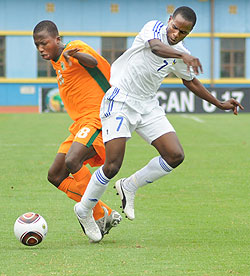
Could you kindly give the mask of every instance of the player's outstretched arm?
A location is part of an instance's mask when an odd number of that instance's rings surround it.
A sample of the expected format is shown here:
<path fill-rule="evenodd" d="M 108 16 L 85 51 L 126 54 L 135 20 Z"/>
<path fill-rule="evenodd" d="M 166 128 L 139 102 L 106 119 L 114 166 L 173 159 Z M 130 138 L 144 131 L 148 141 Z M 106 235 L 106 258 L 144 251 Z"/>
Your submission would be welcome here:
<path fill-rule="evenodd" d="M 217 107 L 222 110 L 233 110 L 234 114 L 237 115 L 238 113 L 237 107 L 238 107 L 243 110 L 244 108 L 239 102 L 232 98 L 227 101 L 222 102 L 220 101 L 211 94 L 200 82 L 197 78 L 192 79 L 194 80 L 189 81 L 182 79 L 184 85 L 191 91 L 196 95 L 201 98 L 216 106 Z"/>
<path fill-rule="evenodd" d="M 84 65 L 89 67 L 93 67 L 97 66 L 98 63 L 96 59 L 92 56 L 88 54 L 79 52 L 80 49 L 76 48 L 72 49 L 70 49 L 63 52 L 63 55 L 66 60 L 66 61 L 71 67 L 72 63 L 70 59 L 70 57 L 76 58 L 80 63 Z"/>
<path fill-rule="evenodd" d="M 189 71 L 191 66 L 192 67 L 194 71 L 194 72 L 197 76 L 200 72 L 203 73 L 202 65 L 201 64 L 198 58 L 197 58 L 186 53 L 181 52 L 177 50 L 170 46 L 168 46 L 163 43 L 158 39 L 153 39 L 149 41 L 150 48 L 151 46 L 151 51 L 156 55 L 165 58 L 178 58 L 183 60 L 183 61 L 187 66 L 187 67 Z"/>

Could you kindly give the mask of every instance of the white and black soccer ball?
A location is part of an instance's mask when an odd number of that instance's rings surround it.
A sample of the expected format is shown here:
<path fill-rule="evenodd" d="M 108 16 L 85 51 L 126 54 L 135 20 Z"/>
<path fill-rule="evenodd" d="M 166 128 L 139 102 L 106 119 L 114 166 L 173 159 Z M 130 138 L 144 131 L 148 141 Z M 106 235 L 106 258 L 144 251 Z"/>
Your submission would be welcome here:
<path fill-rule="evenodd" d="M 48 227 L 46 222 L 44 218 L 40 215 L 36 213 L 32 212 L 28 212 L 18 217 L 14 225 L 14 232 L 16 237 L 19 241 L 25 245 L 30 246 L 34 246 L 42 242 L 44 238 L 45 238 L 48 230 Z"/>

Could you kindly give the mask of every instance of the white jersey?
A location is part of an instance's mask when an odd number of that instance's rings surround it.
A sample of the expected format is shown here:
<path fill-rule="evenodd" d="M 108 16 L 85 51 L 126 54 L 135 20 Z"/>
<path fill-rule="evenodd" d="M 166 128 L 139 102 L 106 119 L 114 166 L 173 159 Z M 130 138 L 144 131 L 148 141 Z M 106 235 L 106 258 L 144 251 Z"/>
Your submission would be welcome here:
<path fill-rule="evenodd" d="M 167 40 L 167 26 L 160 21 L 155 20 L 147 23 L 136 37 L 131 47 L 118 58 L 111 66 L 111 77 L 110 82 L 112 86 L 118 88 L 119 92 L 114 94 L 114 90 L 110 89 L 106 94 L 106 98 L 112 98 L 112 100 L 125 102 L 139 112 L 150 112 L 150 107 L 146 107 L 146 103 L 147 101 L 152 107 L 153 101 L 157 102 L 155 95 L 165 77 L 172 72 L 178 77 L 187 80 L 192 80 L 195 76 L 192 69 L 188 73 L 187 66 L 182 59 L 170 58 L 163 58 L 156 55 L 152 52 L 149 44 L 149 40 L 158 39 L 166 45 L 170 46 Z M 180 42 L 172 47 L 181 52 L 190 53 L 183 45 L 182 42 Z"/>

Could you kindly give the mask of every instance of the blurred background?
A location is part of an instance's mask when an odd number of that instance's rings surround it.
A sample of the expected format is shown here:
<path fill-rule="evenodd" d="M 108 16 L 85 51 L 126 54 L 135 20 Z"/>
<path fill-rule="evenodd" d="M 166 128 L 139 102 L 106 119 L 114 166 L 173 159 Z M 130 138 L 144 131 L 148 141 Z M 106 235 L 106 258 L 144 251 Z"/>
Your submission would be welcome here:
<path fill-rule="evenodd" d="M 46 97 L 52 90 L 57 88 L 55 73 L 49 62 L 41 59 L 33 42 L 32 33 L 33 28 L 39 21 L 47 19 L 55 22 L 64 43 L 78 39 L 82 40 L 91 46 L 102 55 L 111 63 L 123 53 L 132 43 L 136 35 L 147 21 L 157 19 L 167 23 L 169 17 L 177 7 L 184 5 L 194 8 L 198 19 L 193 31 L 184 41 L 186 47 L 191 51 L 192 55 L 199 57 L 203 66 L 204 73 L 199 76 L 200 81 L 212 92 L 218 97 L 225 100 L 233 96 L 242 102 L 245 106 L 245 112 L 250 111 L 250 16 L 250 0 L 244 0 L 157 0 L 73 0 L 69 1 L 63 0 L 0 0 L 0 112 L 18 111 L 23 112 L 36 112 L 49 109 L 41 106 L 49 101 Z M 165 107 L 167 112 L 219 112 L 194 100 L 187 90 L 181 97 L 183 86 L 181 81 L 171 74 L 165 79 L 159 92 L 159 98 Z M 54 111 L 63 111 L 62 105 L 57 104 Z"/>

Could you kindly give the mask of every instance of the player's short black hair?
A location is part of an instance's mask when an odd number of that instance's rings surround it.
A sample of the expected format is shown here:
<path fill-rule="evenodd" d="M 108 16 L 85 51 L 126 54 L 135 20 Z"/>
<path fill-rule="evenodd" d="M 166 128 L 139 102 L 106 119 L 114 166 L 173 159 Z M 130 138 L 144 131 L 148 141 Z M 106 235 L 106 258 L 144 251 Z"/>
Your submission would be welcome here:
<path fill-rule="evenodd" d="M 35 26 L 35 27 L 33 31 L 33 34 L 35 34 L 42 31 L 46 30 L 52 37 L 56 37 L 60 35 L 59 34 L 56 24 L 53 22 L 48 20 L 44 20 L 40 22 Z"/>
<path fill-rule="evenodd" d="M 179 14 L 186 20 L 193 23 L 193 27 L 196 23 L 196 15 L 193 9 L 190 8 L 186 6 L 182 6 L 178 8 L 174 11 L 173 15 L 173 19 L 174 18 Z"/>

